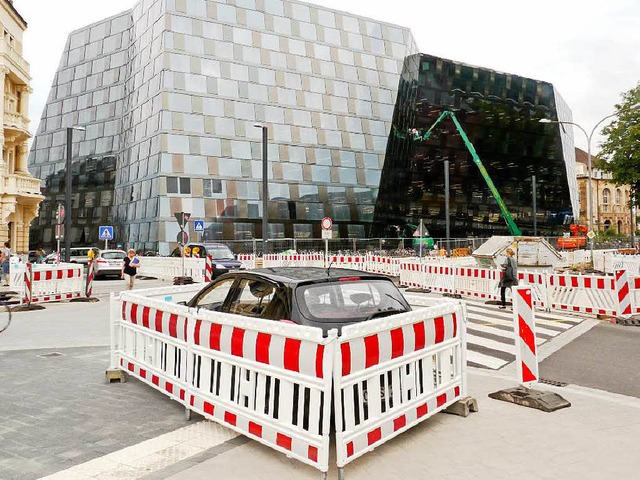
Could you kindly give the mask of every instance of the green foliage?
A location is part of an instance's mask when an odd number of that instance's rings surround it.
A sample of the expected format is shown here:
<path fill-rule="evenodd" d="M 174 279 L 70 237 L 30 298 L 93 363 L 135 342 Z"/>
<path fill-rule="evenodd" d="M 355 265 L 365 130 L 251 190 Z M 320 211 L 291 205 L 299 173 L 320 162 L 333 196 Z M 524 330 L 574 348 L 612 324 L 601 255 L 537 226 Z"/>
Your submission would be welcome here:
<path fill-rule="evenodd" d="M 636 205 L 640 205 L 640 108 L 632 108 L 640 103 L 640 83 L 635 87 L 622 94 L 622 102 L 615 105 L 618 115 L 613 121 L 601 131 L 607 139 L 602 143 L 600 155 L 604 160 L 597 163 L 596 167 L 612 174 L 613 182 L 619 185 L 625 184 L 631 186 L 631 195 Z"/>

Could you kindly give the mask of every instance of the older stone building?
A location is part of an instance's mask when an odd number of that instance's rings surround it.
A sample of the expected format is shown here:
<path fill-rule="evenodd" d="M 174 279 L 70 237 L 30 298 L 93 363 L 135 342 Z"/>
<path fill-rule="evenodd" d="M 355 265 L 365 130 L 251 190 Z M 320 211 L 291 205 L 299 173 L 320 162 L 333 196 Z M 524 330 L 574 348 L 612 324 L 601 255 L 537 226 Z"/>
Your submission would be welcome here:
<path fill-rule="evenodd" d="M 611 174 L 593 167 L 591 177 L 593 196 L 593 223 L 592 228 L 596 231 L 604 232 L 610 228 L 617 234 L 629 235 L 631 230 L 630 189 L 629 185 L 617 185 L 613 183 Z M 576 147 L 576 170 L 580 199 L 580 223 L 588 225 L 587 217 L 588 203 L 587 198 L 588 178 L 589 180 L 587 153 Z M 597 158 L 592 156 L 592 166 L 597 163 Z"/>
<path fill-rule="evenodd" d="M 2 37 L 0 41 L 0 81 L 4 88 L 0 89 L 0 124 L 2 128 L 0 132 L 0 143 L 2 150 L 2 157 L 0 161 L 0 242 L 10 241 L 13 252 L 23 253 L 28 250 L 30 222 L 37 216 L 39 205 L 43 198 L 40 192 L 41 181 L 31 176 L 28 170 L 28 147 L 29 131 L 28 102 L 30 90 L 29 64 L 22 57 L 22 37 L 27 25 L 10 0 L 0 0 L 0 25 L 2 29 Z"/>

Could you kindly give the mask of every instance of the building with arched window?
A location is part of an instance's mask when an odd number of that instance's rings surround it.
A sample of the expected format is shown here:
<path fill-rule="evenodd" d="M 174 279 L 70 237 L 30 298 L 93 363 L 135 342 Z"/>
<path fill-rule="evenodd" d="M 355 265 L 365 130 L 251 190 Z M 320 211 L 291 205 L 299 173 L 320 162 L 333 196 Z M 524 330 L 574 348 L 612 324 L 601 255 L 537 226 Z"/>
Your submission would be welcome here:
<path fill-rule="evenodd" d="M 37 216 L 39 205 L 43 198 L 41 194 L 41 181 L 30 174 L 28 168 L 28 150 L 27 143 L 30 136 L 29 131 L 28 103 L 31 90 L 29 86 L 30 78 L 30 67 L 22 55 L 22 40 L 27 24 L 14 6 L 11 0 L 0 0 L 0 27 L 2 31 L 0 42 L 0 144 L 2 155 L 0 162 L 0 245 L 9 239 L 13 253 L 24 253 L 28 251 L 30 222 Z"/>
<path fill-rule="evenodd" d="M 617 185 L 613 183 L 611 174 L 592 167 L 592 187 L 594 196 L 593 201 L 593 230 L 602 232 L 609 230 L 617 234 L 630 235 L 632 216 L 630 205 L 630 189 L 628 185 Z M 588 182 L 587 153 L 580 149 L 576 148 L 576 169 L 578 188 L 580 195 L 580 224 L 588 225 L 586 210 L 587 206 L 587 188 Z M 637 231 L 637 222 L 634 218 L 633 223 Z M 596 163 L 597 158 L 592 157 L 592 164 Z"/>

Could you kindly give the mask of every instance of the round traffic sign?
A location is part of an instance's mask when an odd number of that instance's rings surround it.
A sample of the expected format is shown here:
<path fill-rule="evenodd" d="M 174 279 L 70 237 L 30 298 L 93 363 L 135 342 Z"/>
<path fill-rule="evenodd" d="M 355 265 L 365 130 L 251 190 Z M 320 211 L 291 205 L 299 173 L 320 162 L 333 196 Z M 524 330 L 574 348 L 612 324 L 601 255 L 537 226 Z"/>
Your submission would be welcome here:
<path fill-rule="evenodd" d="M 181 245 L 185 245 L 187 242 L 188 244 L 188 237 L 189 239 L 187 232 L 182 232 L 182 231 L 177 234 L 177 242 Z"/>
<path fill-rule="evenodd" d="M 322 219 L 321 224 L 322 228 L 325 230 L 330 230 L 332 227 L 332 222 L 331 218 L 327 217 L 326 217 Z"/>

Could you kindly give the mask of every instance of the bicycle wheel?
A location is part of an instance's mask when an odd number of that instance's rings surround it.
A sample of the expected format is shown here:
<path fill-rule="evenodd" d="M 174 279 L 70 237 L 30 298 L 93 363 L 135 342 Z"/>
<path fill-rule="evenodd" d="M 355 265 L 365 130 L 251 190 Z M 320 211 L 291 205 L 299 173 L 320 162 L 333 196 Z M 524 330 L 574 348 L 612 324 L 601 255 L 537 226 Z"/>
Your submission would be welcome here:
<path fill-rule="evenodd" d="M 4 332 L 9 326 L 11 322 L 11 310 L 9 306 L 5 305 L 0 305 L 0 333 Z"/>

